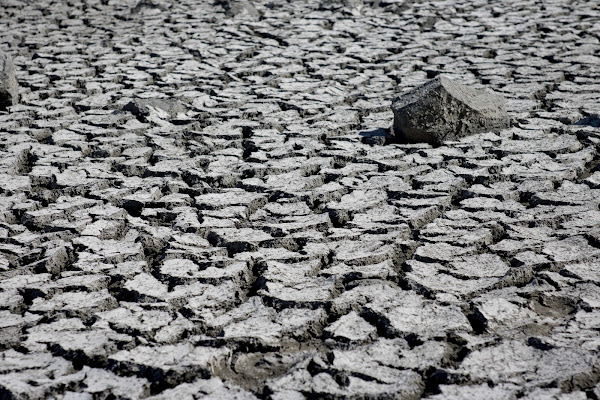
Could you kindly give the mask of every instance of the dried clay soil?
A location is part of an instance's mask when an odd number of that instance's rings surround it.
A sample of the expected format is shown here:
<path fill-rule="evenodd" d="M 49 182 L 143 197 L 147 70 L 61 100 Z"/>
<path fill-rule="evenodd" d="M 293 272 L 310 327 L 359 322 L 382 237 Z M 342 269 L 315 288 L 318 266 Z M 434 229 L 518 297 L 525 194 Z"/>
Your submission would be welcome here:
<path fill-rule="evenodd" d="M 600 399 L 600 127 L 600 10 L 597 1 L 391 1 L 359 2 L 255 1 L 255 11 L 242 3 L 229 8 L 211 1 L 90 0 L 30 1 L 0 0 L 0 48 L 14 57 L 21 103 L 0 114 L 0 399 L 234 398 L 239 399 Z M 392 97 L 441 74 L 474 87 L 491 89 L 506 97 L 512 128 L 474 135 L 438 146 L 400 143 L 390 136 Z"/>

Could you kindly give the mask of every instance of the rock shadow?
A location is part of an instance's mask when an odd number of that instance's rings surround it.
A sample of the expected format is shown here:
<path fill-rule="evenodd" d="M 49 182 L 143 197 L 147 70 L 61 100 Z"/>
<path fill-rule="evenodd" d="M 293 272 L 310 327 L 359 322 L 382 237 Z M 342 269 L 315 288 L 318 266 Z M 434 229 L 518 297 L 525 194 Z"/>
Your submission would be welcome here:
<path fill-rule="evenodd" d="M 591 114 L 575 122 L 573 125 L 587 126 L 596 127 L 594 128 L 600 127 L 600 117 L 596 114 Z"/>
<path fill-rule="evenodd" d="M 390 129 L 382 128 L 378 128 L 368 131 L 363 131 L 359 132 L 359 136 L 361 137 L 361 141 L 366 144 L 377 145 L 383 145 L 393 143 L 397 143 L 398 139 L 391 133 Z"/>

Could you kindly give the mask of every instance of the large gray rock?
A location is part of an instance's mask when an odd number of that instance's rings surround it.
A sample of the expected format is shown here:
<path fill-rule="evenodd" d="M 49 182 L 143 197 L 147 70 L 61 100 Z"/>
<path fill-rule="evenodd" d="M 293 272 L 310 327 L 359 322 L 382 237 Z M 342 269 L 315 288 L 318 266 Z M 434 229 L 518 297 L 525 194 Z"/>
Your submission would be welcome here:
<path fill-rule="evenodd" d="M 453 81 L 444 76 L 440 75 L 421 86 L 400 95 L 393 100 L 392 107 L 394 114 L 394 131 L 396 136 L 407 142 L 425 142 L 437 145 L 441 144 L 444 140 L 453 140 L 471 134 L 507 128 L 510 126 L 510 118 L 505 109 L 504 99 L 499 95 L 485 91 L 474 89 Z"/>
<path fill-rule="evenodd" d="M 18 86 L 15 75 L 15 69 L 11 56 L 0 50 L 0 110 L 4 110 L 8 107 L 17 104 L 18 100 Z"/>

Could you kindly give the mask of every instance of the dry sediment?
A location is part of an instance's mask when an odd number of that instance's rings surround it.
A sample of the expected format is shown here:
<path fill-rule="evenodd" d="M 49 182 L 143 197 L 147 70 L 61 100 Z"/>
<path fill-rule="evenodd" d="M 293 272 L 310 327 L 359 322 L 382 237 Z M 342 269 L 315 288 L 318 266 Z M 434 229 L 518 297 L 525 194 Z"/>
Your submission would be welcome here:
<path fill-rule="evenodd" d="M 7 0 L 0 9 L 0 47 L 14 58 L 21 102 L 0 115 L 0 398 L 252 398 L 454 399 L 458 398 L 555 399 L 599 398 L 600 277 L 600 174 L 598 163 L 599 10 L 586 1 L 454 2 L 309 2 L 253 1 L 255 12 L 231 12 L 237 6 L 193 1 L 162 2 L 125 0 L 20 2 Z M 432 145 L 399 143 L 390 135 L 392 98 L 443 73 L 468 85 L 483 85 L 503 96 L 515 126 Z"/>

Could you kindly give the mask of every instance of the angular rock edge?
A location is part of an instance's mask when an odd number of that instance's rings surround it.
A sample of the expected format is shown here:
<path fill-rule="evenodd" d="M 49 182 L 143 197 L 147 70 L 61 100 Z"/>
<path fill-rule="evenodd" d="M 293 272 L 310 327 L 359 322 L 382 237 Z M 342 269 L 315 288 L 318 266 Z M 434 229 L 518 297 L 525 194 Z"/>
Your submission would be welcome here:
<path fill-rule="evenodd" d="M 404 142 L 425 142 L 435 145 L 439 145 L 445 140 L 454 140 L 472 134 L 489 131 L 504 129 L 510 127 L 510 117 L 506 112 L 504 98 L 500 95 L 481 90 L 474 89 L 454 81 L 440 74 L 435 78 L 416 88 L 397 96 L 392 103 L 392 110 L 394 114 L 394 134 Z"/>

